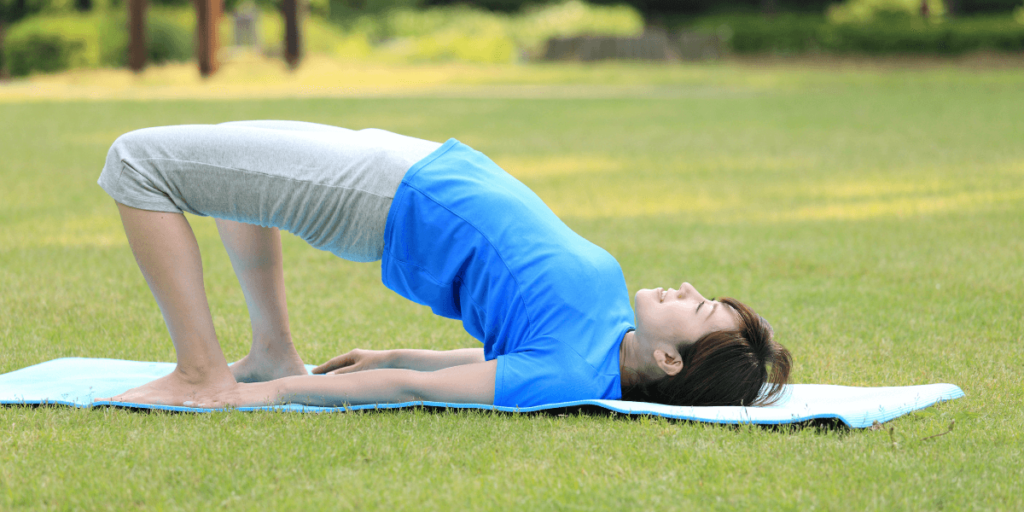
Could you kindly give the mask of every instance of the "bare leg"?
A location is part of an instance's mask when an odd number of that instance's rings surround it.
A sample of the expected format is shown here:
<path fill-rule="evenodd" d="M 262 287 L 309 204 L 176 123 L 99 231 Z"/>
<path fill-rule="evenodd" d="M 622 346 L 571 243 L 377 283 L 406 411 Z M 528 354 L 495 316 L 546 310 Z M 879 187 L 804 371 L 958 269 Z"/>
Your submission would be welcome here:
<path fill-rule="evenodd" d="M 258 382 L 307 373 L 291 339 L 286 301 L 280 233 L 278 229 L 264 227 L 221 219 L 217 219 L 217 227 L 243 291 L 250 317 L 253 335 L 250 353 L 229 368 L 238 382 Z"/>
<path fill-rule="evenodd" d="M 117 203 L 130 246 L 141 271 L 149 286 L 163 315 L 177 354 L 177 366 L 171 374 L 116 396 L 113 400 L 152 404 L 181 405 L 186 401 L 202 401 L 226 389 L 237 386 L 217 340 L 204 288 L 201 259 L 197 243 L 188 221 L 183 214 L 158 212 L 136 209 Z"/>

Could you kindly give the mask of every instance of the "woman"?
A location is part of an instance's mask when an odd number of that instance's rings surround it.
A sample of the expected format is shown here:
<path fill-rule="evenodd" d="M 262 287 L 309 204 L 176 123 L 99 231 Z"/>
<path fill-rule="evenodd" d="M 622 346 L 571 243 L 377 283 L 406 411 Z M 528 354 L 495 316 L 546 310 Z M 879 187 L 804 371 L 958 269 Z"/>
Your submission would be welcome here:
<path fill-rule="evenodd" d="M 608 253 L 569 230 L 534 193 L 481 154 L 453 139 L 441 144 L 374 129 L 356 131 L 305 122 L 255 121 L 149 128 L 125 134 L 113 144 L 98 183 L 115 199 L 135 258 L 161 309 L 177 353 L 177 367 L 171 374 L 112 398 L 124 402 L 211 407 L 297 402 L 326 406 L 427 400 L 522 407 L 584 399 L 630 399 L 692 405 L 764 404 L 776 399 L 789 374 L 790 354 L 773 339 L 769 324 L 737 300 L 707 300 L 686 282 L 677 289 L 644 289 L 636 293 L 636 326 L 621 268 Z M 354 261 L 381 261 L 383 285 L 443 316 L 459 320 L 484 348 L 455 350 L 350 351 L 320 366 L 309 376 L 291 341 L 286 305 L 279 228 L 292 232 L 315 247 Z M 183 211 L 214 218 L 243 290 L 254 333 L 250 354 L 229 367 L 218 343 L 205 294 L 198 246 Z"/>

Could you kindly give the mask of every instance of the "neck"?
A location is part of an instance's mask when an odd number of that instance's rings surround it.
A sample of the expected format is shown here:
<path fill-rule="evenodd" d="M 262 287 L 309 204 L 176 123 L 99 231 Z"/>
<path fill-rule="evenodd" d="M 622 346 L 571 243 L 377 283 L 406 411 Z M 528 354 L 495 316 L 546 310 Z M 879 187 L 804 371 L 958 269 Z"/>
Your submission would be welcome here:
<path fill-rule="evenodd" d="M 638 384 L 640 378 L 635 336 L 635 331 L 629 331 L 624 335 L 620 345 L 620 351 L 619 355 L 620 365 L 620 383 L 623 388 L 631 387 Z"/>

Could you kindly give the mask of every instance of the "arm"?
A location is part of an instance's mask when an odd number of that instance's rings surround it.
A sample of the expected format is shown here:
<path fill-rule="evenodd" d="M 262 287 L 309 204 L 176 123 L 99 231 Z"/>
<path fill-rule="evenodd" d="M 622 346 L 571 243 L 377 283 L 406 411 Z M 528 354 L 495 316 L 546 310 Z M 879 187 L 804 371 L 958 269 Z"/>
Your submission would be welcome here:
<path fill-rule="evenodd" d="M 483 362 L 485 361 L 484 348 L 468 348 L 444 351 L 409 349 L 400 349 L 391 351 L 391 368 L 402 368 L 423 371 L 435 371 L 451 367 Z"/>
<path fill-rule="evenodd" d="M 366 370 L 386 368 L 405 369 L 430 372 L 452 367 L 482 362 L 485 360 L 483 348 L 469 348 L 444 351 L 408 349 L 402 349 L 383 351 L 356 349 L 336 357 L 314 369 L 313 374 L 321 374 L 326 373 L 332 375 L 349 373 Z"/>
<path fill-rule="evenodd" d="M 401 369 L 382 369 L 350 374 L 319 376 L 292 376 L 273 381 L 251 384 L 238 384 L 236 388 L 220 396 L 213 406 L 224 404 L 238 406 L 296 403 L 321 406 L 338 406 L 383 403 L 398 403 L 416 401 L 493 404 L 495 388 L 496 360 L 461 365 L 430 372 Z"/>

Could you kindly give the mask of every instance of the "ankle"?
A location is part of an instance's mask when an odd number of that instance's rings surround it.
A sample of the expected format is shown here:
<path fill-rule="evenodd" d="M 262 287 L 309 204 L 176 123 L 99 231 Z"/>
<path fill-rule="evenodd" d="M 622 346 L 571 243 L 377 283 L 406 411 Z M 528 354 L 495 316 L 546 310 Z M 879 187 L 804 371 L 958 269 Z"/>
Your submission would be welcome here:
<path fill-rule="evenodd" d="M 225 362 L 223 367 L 206 365 L 186 364 L 179 362 L 172 374 L 177 379 L 188 385 L 196 386 L 200 386 L 223 383 L 228 381 L 235 382 L 234 377 Z"/>
<path fill-rule="evenodd" d="M 290 336 L 276 338 L 271 340 L 266 338 L 254 338 L 250 350 L 250 355 L 262 359 L 268 358 L 273 359 L 295 355 L 298 355 Z"/>

